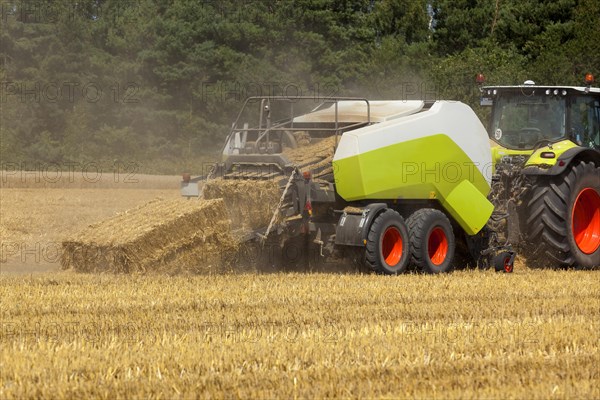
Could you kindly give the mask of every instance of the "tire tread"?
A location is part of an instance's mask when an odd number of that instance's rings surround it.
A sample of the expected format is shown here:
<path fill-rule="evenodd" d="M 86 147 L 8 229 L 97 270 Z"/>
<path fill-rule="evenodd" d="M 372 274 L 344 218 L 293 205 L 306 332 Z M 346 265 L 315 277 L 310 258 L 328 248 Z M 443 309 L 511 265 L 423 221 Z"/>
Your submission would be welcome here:
<path fill-rule="evenodd" d="M 394 217 L 399 219 L 404 225 L 404 221 L 398 212 L 392 209 L 387 209 L 380 213 L 374 220 L 369 230 L 367 237 L 367 241 L 364 261 L 367 267 L 372 271 L 379 274 L 390 274 L 390 272 L 379 265 L 379 242 L 376 234 L 381 231 L 381 225 L 385 224 L 391 213 Z M 409 243 L 405 243 L 405 249 L 408 249 Z M 411 250 L 403 250 L 407 252 Z"/>
<path fill-rule="evenodd" d="M 425 236 L 428 231 L 427 226 L 432 215 L 436 215 L 447 222 L 447 225 L 451 227 L 450 221 L 448 219 L 445 214 L 438 210 L 429 208 L 424 208 L 416 211 L 407 219 L 407 224 L 410 236 L 411 258 L 411 263 L 419 269 L 419 271 L 433 273 L 438 271 L 431 270 L 428 256 L 425 252 L 424 246 L 426 246 L 427 241 Z M 447 256 L 454 258 L 455 244 L 453 244 L 449 255 Z M 445 272 L 452 270 L 454 260 L 453 259 Z M 453 237 L 451 241 L 455 241 Z"/>
<path fill-rule="evenodd" d="M 580 161 L 572 166 L 560 175 L 547 178 L 541 178 L 534 184 L 527 206 L 527 223 L 528 229 L 527 246 L 528 259 L 543 266 L 567 266 L 575 264 L 575 258 L 568 241 L 568 223 L 571 192 L 582 178 L 590 174 L 600 175 L 600 168 L 595 167 L 593 163 Z"/>

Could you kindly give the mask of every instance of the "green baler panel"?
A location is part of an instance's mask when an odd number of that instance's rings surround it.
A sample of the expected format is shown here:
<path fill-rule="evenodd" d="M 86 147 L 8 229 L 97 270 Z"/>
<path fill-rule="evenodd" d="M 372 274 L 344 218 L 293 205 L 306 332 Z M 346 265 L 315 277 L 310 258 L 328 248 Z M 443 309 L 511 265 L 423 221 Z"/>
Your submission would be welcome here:
<path fill-rule="evenodd" d="M 438 134 L 391 145 L 357 155 L 334 161 L 334 172 L 337 191 L 347 201 L 371 199 L 438 199 L 445 208 L 468 233 L 473 234 L 479 231 L 491 214 L 493 207 L 486 197 L 489 190 L 489 185 L 481 173 L 461 148 L 445 134 Z"/>

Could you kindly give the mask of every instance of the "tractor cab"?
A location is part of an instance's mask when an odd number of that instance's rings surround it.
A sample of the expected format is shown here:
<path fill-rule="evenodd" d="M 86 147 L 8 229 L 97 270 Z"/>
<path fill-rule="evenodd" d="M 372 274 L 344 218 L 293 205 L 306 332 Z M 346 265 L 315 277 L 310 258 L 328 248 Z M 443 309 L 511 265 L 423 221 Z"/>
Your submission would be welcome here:
<path fill-rule="evenodd" d="M 493 169 L 491 198 L 497 215 L 505 219 L 497 218 L 492 227 L 511 243 L 518 243 L 532 265 L 592 267 L 599 266 L 600 257 L 600 88 L 592 87 L 594 79 L 591 74 L 586 74 L 586 86 L 540 86 L 531 81 L 515 86 L 481 86 L 481 106 L 491 106 L 488 133 L 490 138 Z M 476 81 L 482 85 L 484 79 L 480 73 Z"/>
<path fill-rule="evenodd" d="M 568 148 L 577 146 L 596 150 L 600 150 L 600 89 L 592 87 L 593 77 L 589 73 L 586 80 L 590 86 L 581 87 L 569 86 L 538 86 L 532 81 L 526 81 L 523 85 L 513 86 L 482 86 L 481 106 L 492 106 L 488 129 L 491 140 L 509 152 L 502 150 L 501 154 L 531 154 L 536 150 L 551 147 L 556 143 Z"/>

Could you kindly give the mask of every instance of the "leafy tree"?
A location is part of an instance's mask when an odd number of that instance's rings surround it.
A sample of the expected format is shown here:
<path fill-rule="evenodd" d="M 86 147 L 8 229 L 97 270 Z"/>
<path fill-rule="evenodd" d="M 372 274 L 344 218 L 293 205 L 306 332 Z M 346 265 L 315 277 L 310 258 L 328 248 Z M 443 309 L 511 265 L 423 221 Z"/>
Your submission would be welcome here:
<path fill-rule="evenodd" d="M 483 40 L 491 36 L 492 28 L 495 14 L 495 0 L 433 0 L 431 4 L 433 13 L 433 47 L 438 55 L 443 56 L 456 54 L 468 48 L 480 46 Z"/>
<path fill-rule="evenodd" d="M 389 99 L 432 98 L 456 99 L 475 104 L 478 93 L 473 81 L 476 73 L 483 72 L 491 83 L 511 84 L 530 79 L 549 84 L 579 84 L 585 72 L 600 74 L 600 31 L 598 27 L 600 4 L 595 0 L 370 0 L 261 0 L 240 2 L 235 0 L 54 0 L 27 0 L 4 3 L 0 33 L 0 157 L 2 162 L 137 161 L 146 172 L 180 172 L 184 166 L 193 170 L 200 158 L 220 148 L 225 134 L 246 95 L 350 95 Z"/>

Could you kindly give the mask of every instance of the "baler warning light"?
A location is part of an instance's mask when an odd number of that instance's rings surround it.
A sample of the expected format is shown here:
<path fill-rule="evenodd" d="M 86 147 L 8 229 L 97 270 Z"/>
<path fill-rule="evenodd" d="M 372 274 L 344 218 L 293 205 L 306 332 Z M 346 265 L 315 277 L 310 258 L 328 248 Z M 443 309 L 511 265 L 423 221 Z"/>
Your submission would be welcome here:
<path fill-rule="evenodd" d="M 585 83 L 589 85 L 593 84 L 594 82 L 594 77 L 591 73 L 587 73 L 585 76 Z"/>

